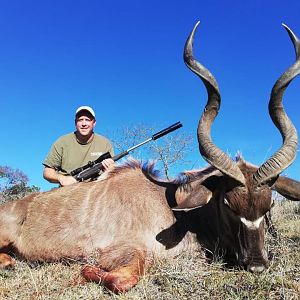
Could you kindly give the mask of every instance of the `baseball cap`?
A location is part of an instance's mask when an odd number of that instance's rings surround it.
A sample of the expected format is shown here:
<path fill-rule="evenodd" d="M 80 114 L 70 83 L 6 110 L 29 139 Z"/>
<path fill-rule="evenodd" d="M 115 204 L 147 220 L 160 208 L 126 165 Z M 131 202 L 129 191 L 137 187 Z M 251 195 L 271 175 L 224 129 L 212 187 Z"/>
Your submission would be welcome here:
<path fill-rule="evenodd" d="M 80 106 L 76 111 L 76 115 L 81 111 L 85 110 L 88 111 L 95 119 L 95 113 L 93 109 L 91 107 L 87 106 Z"/>

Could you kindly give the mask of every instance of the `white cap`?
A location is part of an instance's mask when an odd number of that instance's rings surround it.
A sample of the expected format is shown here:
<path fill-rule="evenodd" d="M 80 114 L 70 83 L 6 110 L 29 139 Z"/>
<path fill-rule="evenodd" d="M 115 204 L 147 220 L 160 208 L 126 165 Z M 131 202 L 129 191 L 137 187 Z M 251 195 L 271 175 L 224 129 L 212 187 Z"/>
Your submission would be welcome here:
<path fill-rule="evenodd" d="M 80 106 L 76 111 L 76 115 L 81 111 L 85 110 L 88 111 L 95 119 L 95 113 L 93 109 L 91 107 L 87 106 Z"/>

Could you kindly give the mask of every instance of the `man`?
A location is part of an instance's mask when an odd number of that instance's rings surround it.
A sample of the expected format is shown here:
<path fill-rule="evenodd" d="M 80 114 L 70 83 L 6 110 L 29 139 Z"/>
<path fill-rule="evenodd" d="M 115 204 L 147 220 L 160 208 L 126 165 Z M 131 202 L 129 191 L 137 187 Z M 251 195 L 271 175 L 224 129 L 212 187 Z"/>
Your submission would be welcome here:
<path fill-rule="evenodd" d="M 88 106 L 81 106 L 76 110 L 75 119 L 75 123 L 76 131 L 65 135 L 59 138 L 52 146 L 48 155 L 43 164 L 45 166 L 43 176 L 46 180 L 52 183 L 58 183 L 62 186 L 70 185 L 77 182 L 75 178 L 69 175 L 71 171 L 84 165 L 96 159 L 101 155 L 109 151 L 112 157 L 114 154 L 112 144 L 108 139 L 93 132 L 96 125 L 96 116 L 94 110 Z M 104 171 L 114 165 L 114 161 L 111 159 L 105 159 L 102 163 Z"/>

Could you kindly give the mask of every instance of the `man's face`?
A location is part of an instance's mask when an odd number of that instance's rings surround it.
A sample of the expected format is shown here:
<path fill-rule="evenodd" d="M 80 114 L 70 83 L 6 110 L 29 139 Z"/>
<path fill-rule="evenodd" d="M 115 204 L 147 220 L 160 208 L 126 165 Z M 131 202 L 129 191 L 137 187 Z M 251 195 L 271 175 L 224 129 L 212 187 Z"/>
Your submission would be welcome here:
<path fill-rule="evenodd" d="M 83 111 L 78 114 L 76 118 L 75 123 L 76 128 L 80 135 L 84 136 L 88 136 L 91 135 L 96 124 L 96 122 L 95 120 L 89 112 L 87 112 Z"/>

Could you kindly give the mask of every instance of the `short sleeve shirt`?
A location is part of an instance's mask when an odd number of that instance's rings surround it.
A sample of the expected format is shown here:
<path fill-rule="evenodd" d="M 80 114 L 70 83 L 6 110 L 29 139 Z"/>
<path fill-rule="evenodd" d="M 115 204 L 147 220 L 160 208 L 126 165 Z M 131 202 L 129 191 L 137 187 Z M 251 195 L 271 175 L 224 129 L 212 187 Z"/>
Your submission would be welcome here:
<path fill-rule="evenodd" d="M 86 165 L 89 161 L 93 161 L 103 154 L 109 152 L 112 157 L 114 155 L 113 148 L 111 142 L 106 138 L 98 134 L 94 134 L 92 140 L 87 144 L 81 144 L 77 141 L 75 133 L 70 133 L 59 138 L 52 146 L 49 153 L 44 161 L 43 165 L 47 167 L 53 168 L 64 174 L 70 174 L 71 171 L 82 166 Z"/>

